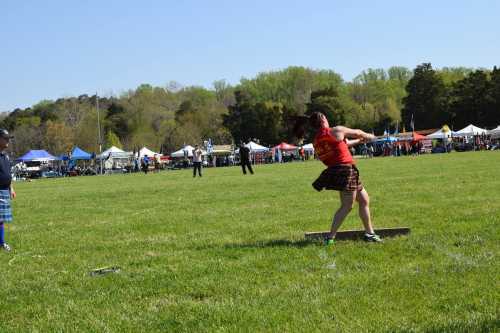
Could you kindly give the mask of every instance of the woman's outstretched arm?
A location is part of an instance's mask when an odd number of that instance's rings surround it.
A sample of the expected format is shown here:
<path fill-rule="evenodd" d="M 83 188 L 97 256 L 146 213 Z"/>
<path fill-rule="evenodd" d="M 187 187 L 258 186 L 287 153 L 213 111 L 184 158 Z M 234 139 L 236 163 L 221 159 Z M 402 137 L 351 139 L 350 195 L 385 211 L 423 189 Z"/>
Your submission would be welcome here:
<path fill-rule="evenodd" d="M 336 139 L 342 140 L 347 137 L 348 138 L 361 139 L 365 141 L 370 141 L 374 139 L 375 137 L 374 135 L 367 133 L 359 129 L 353 129 L 343 126 L 337 126 L 332 128 L 332 134 L 338 138 Z"/>

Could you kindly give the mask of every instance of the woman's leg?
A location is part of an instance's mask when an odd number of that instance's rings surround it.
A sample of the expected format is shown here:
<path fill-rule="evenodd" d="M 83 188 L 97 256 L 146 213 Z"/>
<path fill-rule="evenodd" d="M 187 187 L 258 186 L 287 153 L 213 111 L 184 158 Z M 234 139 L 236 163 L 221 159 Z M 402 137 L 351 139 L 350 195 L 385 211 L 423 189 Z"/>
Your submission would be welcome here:
<path fill-rule="evenodd" d="M 369 204 L 369 196 L 366 190 L 363 188 L 362 190 L 357 193 L 356 198 L 359 204 L 359 215 L 363 223 L 366 232 L 371 234 L 375 233 L 374 232 L 371 220 Z"/>
<path fill-rule="evenodd" d="M 334 215 L 330 233 L 330 238 L 334 238 L 337 232 L 345 218 L 353 208 L 354 202 L 356 198 L 356 191 L 340 191 L 340 197 L 341 205 Z"/>

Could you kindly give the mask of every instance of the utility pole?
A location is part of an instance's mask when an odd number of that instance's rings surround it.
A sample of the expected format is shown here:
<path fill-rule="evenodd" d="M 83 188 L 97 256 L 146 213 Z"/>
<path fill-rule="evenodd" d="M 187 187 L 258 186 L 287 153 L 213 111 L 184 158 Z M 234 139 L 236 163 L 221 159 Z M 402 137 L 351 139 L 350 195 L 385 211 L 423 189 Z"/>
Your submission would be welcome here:
<path fill-rule="evenodd" d="M 100 117 L 99 106 L 98 95 L 96 91 L 96 107 L 97 115 L 98 135 L 98 139 L 99 151 L 99 155 L 101 155 L 102 151 L 102 139 L 101 134 Z M 100 174 L 103 174 L 103 167 L 102 156 L 98 156 L 100 157 Z"/>

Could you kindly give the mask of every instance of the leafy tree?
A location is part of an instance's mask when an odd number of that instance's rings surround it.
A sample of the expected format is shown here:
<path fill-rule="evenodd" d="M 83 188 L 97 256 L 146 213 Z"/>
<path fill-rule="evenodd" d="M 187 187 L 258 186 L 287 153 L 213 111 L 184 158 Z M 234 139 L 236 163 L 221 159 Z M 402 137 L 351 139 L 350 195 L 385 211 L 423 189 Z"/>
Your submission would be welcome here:
<path fill-rule="evenodd" d="M 184 122 L 187 115 L 194 113 L 196 110 L 191 100 L 185 100 L 180 104 L 179 108 L 176 112 L 175 114 L 175 118 L 177 122 Z"/>
<path fill-rule="evenodd" d="M 338 125 L 345 125 L 348 117 L 345 111 L 341 106 L 338 90 L 333 87 L 316 91 L 311 93 L 311 101 L 307 105 L 307 114 L 311 114 L 315 112 L 320 112 L 324 114 L 327 118 L 331 126 Z"/>
<path fill-rule="evenodd" d="M 44 123 L 49 120 L 54 121 L 58 119 L 55 105 L 52 101 L 44 100 L 33 106 L 32 111 L 33 116 L 39 117 L 43 123 Z"/>
<path fill-rule="evenodd" d="M 330 70 L 315 70 L 303 67 L 289 67 L 282 70 L 261 73 L 250 79 L 243 78 L 234 88 L 224 80 L 214 81 L 212 90 L 197 86 L 185 87 L 172 81 L 165 88 L 144 84 L 115 97 L 103 97 L 84 95 L 57 99 L 56 101 L 45 100 L 25 109 L 16 109 L 6 115 L 0 115 L 0 126 L 16 134 L 12 146 L 16 153 L 22 153 L 31 148 L 44 148 L 57 153 L 68 145 L 76 144 L 89 151 L 98 151 L 97 118 L 96 106 L 98 102 L 107 141 L 130 150 L 144 145 L 157 150 L 171 151 L 186 143 L 194 144 L 210 138 L 217 143 L 228 143 L 234 140 L 258 138 L 265 144 L 272 144 L 292 138 L 290 118 L 314 111 L 324 112 L 333 125 L 340 124 L 381 132 L 385 129 L 394 127 L 402 117 L 407 129 L 413 114 L 418 128 L 440 127 L 443 123 L 453 119 L 456 127 L 472 123 L 482 126 L 494 126 L 500 123 L 500 71 L 495 67 L 492 72 L 458 67 L 433 70 L 430 64 L 422 64 L 412 72 L 404 67 L 396 66 L 387 69 L 367 69 L 350 82 L 344 82 L 338 74 Z"/>
<path fill-rule="evenodd" d="M 228 107 L 228 114 L 223 115 L 223 124 L 230 132 L 236 143 L 247 140 L 250 138 L 255 137 L 255 125 L 257 120 L 249 97 L 246 92 L 239 90 L 235 90 L 235 104 Z"/>
<path fill-rule="evenodd" d="M 122 149 L 123 147 L 118 136 L 113 132 L 112 131 L 108 131 L 106 134 L 105 142 L 106 144 L 106 148 L 110 148 L 110 147 L 114 146 L 118 148 Z"/>
<path fill-rule="evenodd" d="M 412 72 L 408 68 L 400 66 L 391 66 L 387 71 L 387 75 L 388 73 L 389 80 L 402 82 L 401 83 L 403 84 L 403 88 L 411 78 L 412 76 Z"/>
<path fill-rule="evenodd" d="M 25 124 L 23 124 L 15 128 L 15 130 L 11 133 L 14 137 L 14 139 L 10 146 L 10 148 L 16 156 L 20 156 L 25 153 L 32 149 L 44 149 L 43 144 L 40 138 L 42 137 L 41 128 L 39 127 L 35 127 Z"/>
<path fill-rule="evenodd" d="M 485 115 L 485 126 L 491 126 L 500 125 L 500 69 L 495 66 L 490 74 L 490 83 L 489 88 L 487 94 L 487 98 L 491 103 L 490 107 L 486 110 Z"/>
<path fill-rule="evenodd" d="M 83 117 L 78 126 L 74 129 L 75 133 L 74 139 L 74 143 L 81 148 L 86 151 L 93 152 L 98 152 L 99 150 L 97 119 L 97 115 L 95 110 L 92 112 L 87 112 Z"/>
<path fill-rule="evenodd" d="M 310 97 L 312 91 L 324 89 L 331 87 L 340 87 L 342 84 L 342 79 L 337 73 L 327 70 L 318 71 L 303 67 L 289 67 L 281 71 L 274 71 L 261 73 L 252 79 L 242 79 L 239 86 L 235 87 L 239 90 L 245 92 L 254 103 L 265 102 L 270 101 L 280 103 L 289 110 L 294 110 L 299 114 L 306 112 L 306 105 L 309 101 Z"/>
<path fill-rule="evenodd" d="M 270 145 L 278 143 L 284 139 L 283 134 L 283 111 L 284 107 L 281 103 L 277 103 L 268 101 L 255 104 L 253 108 L 256 115 L 257 122 L 255 125 L 255 131 L 251 137 L 258 138 L 260 139 L 260 143 Z"/>
<path fill-rule="evenodd" d="M 235 100 L 234 99 L 234 88 L 230 85 L 224 80 L 218 80 L 213 83 L 216 98 L 218 103 L 226 107 L 230 105 L 234 104 Z"/>
<path fill-rule="evenodd" d="M 24 117 L 18 117 L 16 120 L 16 128 L 20 126 L 24 125 L 32 127 L 39 127 L 42 123 L 42 121 L 40 117 L 36 116 L 28 116 Z"/>
<path fill-rule="evenodd" d="M 450 111 L 453 123 L 458 128 L 462 128 L 472 123 L 478 126 L 486 126 L 490 125 L 488 117 L 489 110 L 492 110 L 494 102 L 489 95 L 491 83 L 487 75 L 484 71 L 478 70 L 468 75 L 467 77 L 455 83 L 450 95 Z"/>
<path fill-rule="evenodd" d="M 44 137 L 43 146 L 48 149 L 51 153 L 56 154 L 61 154 L 65 153 L 70 150 L 74 143 L 73 138 L 74 140 L 73 130 L 61 122 L 53 122 L 49 120 L 45 124 L 45 133 Z"/>
<path fill-rule="evenodd" d="M 443 81 L 446 87 L 450 88 L 457 82 L 462 80 L 468 76 L 474 71 L 472 68 L 460 67 L 445 67 L 441 69 L 437 71 L 436 71 Z"/>
<path fill-rule="evenodd" d="M 383 130 L 397 123 L 401 118 L 402 99 L 406 94 L 405 88 L 411 76 L 411 73 L 406 67 L 390 67 L 387 72 L 382 69 L 369 69 L 363 72 L 354 79 L 352 83 L 347 84 L 348 93 L 352 100 L 359 104 L 361 108 L 355 114 L 357 119 L 354 123 L 359 127 L 366 128 L 370 128 L 376 131 Z"/>
<path fill-rule="evenodd" d="M 416 67 L 413 77 L 410 79 L 406 88 L 408 95 L 403 98 L 404 107 L 402 111 L 402 118 L 404 123 L 407 128 L 411 127 L 410 123 L 413 116 L 414 123 L 416 128 L 436 128 L 441 127 L 444 123 L 449 121 L 449 116 L 446 111 L 447 102 L 446 98 L 447 92 L 443 80 L 432 68 L 431 63 L 425 63 Z"/>
<path fill-rule="evenodd" d="M 126 110 L 121 104 L 114 102 L 108 107 L 105 119 L 105 130 L 112 133 L 118 137 L 118 139 L 125 139 L 130 132 Z"/>

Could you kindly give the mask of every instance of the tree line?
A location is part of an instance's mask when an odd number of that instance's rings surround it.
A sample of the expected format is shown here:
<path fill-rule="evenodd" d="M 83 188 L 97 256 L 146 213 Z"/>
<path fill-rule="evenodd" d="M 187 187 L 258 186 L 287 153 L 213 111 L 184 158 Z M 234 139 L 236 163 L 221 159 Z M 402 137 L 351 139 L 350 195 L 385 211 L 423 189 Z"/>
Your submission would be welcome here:
<path fill-rule="evenodd" d="M 145 84 L 116 96 L 105 97 L 84 95 L 43 101 L 24 109 L 16 109 L 3 115 L 0 126 L 9 130 L 15 137 L 12 146 L 13 153 L 18 156 L 30 149 L 45 149 L 55 154 L 67 153 L 75 144 L 88 151 L 97 152 L 100 142 L 105 148 L 113 145 L 130 151 L 145 146 L 157 151 L 170 152 L 186 144 L 200 143 L 210 137 L 215 144 L 237 143 L 250 138 L 258 138 L 262 144 L 271 145 L 284 141 L 293 141 L 292 117 L 318 111 L 325 113 L 333 125 L 341 124 L 380 134 L 385 130 L 410 130 L 412 125 L 417 129 L 439 128 L 446 123 L 458 129 L 472 123 L 478 126 L 493 127 L 500 124 L 500 70 L 495 67 L 491 70 L 456 67 L 436 70 L 429 63 L 418 66 L 412 71 L 407 68 L 395 66 L 388 69 L 367 69 L 349 82 L 344 81 L 340 75 L 331 70 L 317 70 L 301 67 L 290 67 L 278 71 L 264 72 L 251 79 L 244 78 L 234 86 L 223 80 L 216 81 L 211 88 L 194 86 L 184 87 L 173 81 L 163 88 Z M 98 135 L 98 113 L 101 126 L 101 139 Z"/>

